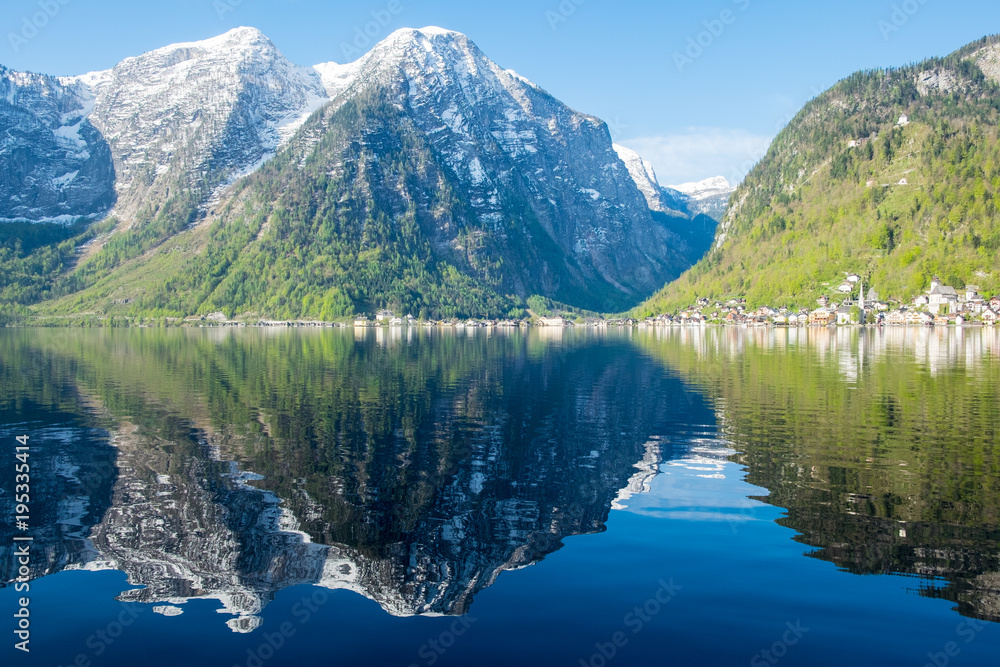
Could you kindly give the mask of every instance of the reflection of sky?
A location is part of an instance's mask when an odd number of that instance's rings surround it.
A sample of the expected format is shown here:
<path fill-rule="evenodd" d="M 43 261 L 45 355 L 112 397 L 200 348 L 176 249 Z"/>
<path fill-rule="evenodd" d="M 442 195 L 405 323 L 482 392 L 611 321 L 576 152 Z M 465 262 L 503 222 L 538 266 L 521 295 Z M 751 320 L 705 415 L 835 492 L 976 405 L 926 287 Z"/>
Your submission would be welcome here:
<path fill-rule="evenodd" d="M 645 478 L 641 493 L 620 494 L 615 509 L 641 515 L 684 521 L 726 521 L 735 528 L 746 521 L 777 518 L 781 511 L 758 501 L 750 500 L 748 496 L 766 495 L 768 490 L 746 484 L 742 468 L 728 459 L 734 452 L 722 441 L 706 439 L 698 439 L 690 443 L 686 453 L 656 466 L 657 474 Z"/>

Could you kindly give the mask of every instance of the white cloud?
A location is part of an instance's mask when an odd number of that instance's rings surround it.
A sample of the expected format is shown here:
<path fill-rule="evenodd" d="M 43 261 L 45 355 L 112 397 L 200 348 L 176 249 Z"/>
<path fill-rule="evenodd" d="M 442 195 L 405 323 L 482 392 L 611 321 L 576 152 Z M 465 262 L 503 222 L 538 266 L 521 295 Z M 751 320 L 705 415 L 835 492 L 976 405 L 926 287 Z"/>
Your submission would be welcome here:
<path fill-rule="evenodd" d="M 741 129 L 702 127 L 689 127 L 682 133 L 617 141 L 631 149 L 653 165 L 659 182 L 664 185 L 698 181 L 715 176 L 724 176 L 734 185 L 740 182 L 753 165 L 764 155 L 773 137 L 753 134 Z"/>

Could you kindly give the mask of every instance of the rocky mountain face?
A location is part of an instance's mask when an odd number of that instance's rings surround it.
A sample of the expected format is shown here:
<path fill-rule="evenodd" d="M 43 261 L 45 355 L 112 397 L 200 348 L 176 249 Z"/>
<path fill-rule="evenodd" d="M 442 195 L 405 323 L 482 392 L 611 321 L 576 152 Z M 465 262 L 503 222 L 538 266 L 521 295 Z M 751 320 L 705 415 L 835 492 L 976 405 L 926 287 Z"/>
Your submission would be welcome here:
<path fill-rule="evenodd" d="M 711 200 L 701 200 L 673 188 L 664 186 L 659 183 L 652 165 L 629 148 L 615 144 L 614 149 L 626 166 L 632 179 L 645 198 L 651 214 L 656 221 L 683 240 L 686 255 L 690 257 L 700 257 L 711 248 L 719 218 L 715 213 L 717 207 L 710 203 Z"/>
<path fill-rule="evenodd" d="M 115 169 L 108 143 L 89 118 L 95 100 L 86 86 L 43 75 L 15 72 L 0 66 L 0 199 L 0 219 L 33 221 L 55 220 L 68 223 L 80 217 L 97 218 L 108 212 L 115 202 Z"/>
<path fill-rule="evenodd" d="M 236 190 L 226 187 L 258 169 L 273 156 L 288 152 L 285 164 L 324 164 L 328 175 L 340 175 L 338 200 L 356 199 L 364 205 L 343 214 L 348 223 L 360 231 L 368 218 L 383 216 L 397 224 L 407 214 L 418 222 L 419 230 L 403 230 L 399 240 L 408 248 L 426 245 L 430 252 L 416 260 L 447 273 L 450 267 L 493 295 L 526 298 L 534 293 L 591 309 L 608 310 L 633 304 L 677 275 L 701 256 L 688 240 L 649 212 L 671 209 L 670 192 L 660 189 L 660 203 L 648 202 L 613 147 L 604 122 L 571 109 L 523 77 L 492 62 L 465 35 L 437 28 L 397 30 L 354 64 L 324 63 L 308 69 L 291 64 L 257 29 L 239 28 L 211 40 L 169 46 L 122 62 L 110 70 L 61 79 L 4 73 L 8 88 L 57 90 L 37 109 L 28 94 L 9 96 L 0 128 L 19 123 L 22 144 L 43 156 L 32 165 L 12 163 L 0 186 L 29 193 L 7 213 L 37 220 L 67 213 L 99 217 L 113 205 L 120 231 L 134 230 L 101 250 L 102 239 L 91 251 L 102 275 L 225 206 L 237 194 L 264 207 L 275 205 L 277 189 L 258 179 Z M 394 174 L 391 155 L 421 153 L 417 173 Z M 295 183 L 303 199 L 327 189 L 327 181 L 318 173 Z M 344 118 L 361 108 L 366 122 L 352 124 Z M 383 291 L 362 298 L 387 302 Z M 85 277 L 68 289 L 88 285 Z M 305 119 L 322 107 L 311 124 Z"/>

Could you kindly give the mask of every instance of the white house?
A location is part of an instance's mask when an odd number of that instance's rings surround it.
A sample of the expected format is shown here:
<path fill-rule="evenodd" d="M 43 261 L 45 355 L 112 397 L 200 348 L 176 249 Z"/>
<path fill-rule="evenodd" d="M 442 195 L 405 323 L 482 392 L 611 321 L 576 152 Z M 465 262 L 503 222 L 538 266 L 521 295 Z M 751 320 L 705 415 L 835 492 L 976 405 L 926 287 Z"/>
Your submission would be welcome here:
<path fill-rule="evenodd" d="M 934 276 L 931 282 L 931 286 L 927 296 L 929 311 L 936 314 L 942 311 L 942 307 L 945 313 L 951 313 L 957 311 L 958 299 L 958 294 L 955 288 L 942 285 L 938 277 Z"/>

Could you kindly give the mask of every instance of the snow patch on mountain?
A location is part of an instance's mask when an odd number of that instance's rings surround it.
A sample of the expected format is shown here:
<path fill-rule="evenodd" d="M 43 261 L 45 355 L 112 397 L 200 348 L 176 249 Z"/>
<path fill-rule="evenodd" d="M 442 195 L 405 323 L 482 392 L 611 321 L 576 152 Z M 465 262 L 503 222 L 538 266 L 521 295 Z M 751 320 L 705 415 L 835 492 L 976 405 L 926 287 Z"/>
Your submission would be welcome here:
<path fill-rule="evenodd" d="M 361 68 L 358 63 L 339 64 L 335 62 L 315 64 L 312 68 L 319 74 L 328 99 L 334 99 L 348 88 L 354 81 Z"/>

